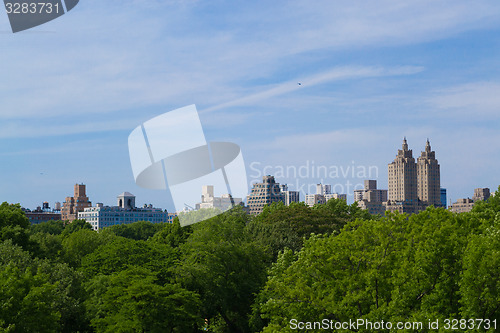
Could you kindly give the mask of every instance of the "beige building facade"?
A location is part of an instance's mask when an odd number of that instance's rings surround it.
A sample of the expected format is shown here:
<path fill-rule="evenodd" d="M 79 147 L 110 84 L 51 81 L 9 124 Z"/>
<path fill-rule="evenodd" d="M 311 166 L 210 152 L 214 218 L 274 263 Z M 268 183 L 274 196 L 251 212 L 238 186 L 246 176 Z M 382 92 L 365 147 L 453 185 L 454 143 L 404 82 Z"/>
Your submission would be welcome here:
<path fill-rule="evenodd" d="M 347 200 L 347 194 L 332 193 L 332 186 L 327 184 L 316 184 L 316 194 L 307 194 L 305 197 L 305 202 L 308 206 L 312 207 L 317 204 L 323 204 L 327 202 L 331 199 L 341 199 L 345 201 Z"/>
<path fill-rule="evenodd" d="M 406 138 L 404 138 L 402 146 L 393 162 L 388 165 L 388 200 L 386 204 L 386 209 L 390 211 L 398 211 L 402 213 L 417 213 L 423 210 L 428 206 L 433 205 L 436 207 L 441 207 L 440 174 L 440 165 L 435 157 L 435 153 L 431 148 L 429 140 L 427 140 L 425 148 L 416 162 L 411 151 L 408 147 Z"/>
<path fill-rule="evenodd" d="M 469 198 L 463 198 L 459 199 L 449 207 L 449 210 L 455 213 L 461 213 L 470 212 L 472 209 L 474 205 L 474 200 L 473 200 Z"/>
<path fill-rule="evenodd" d="M 89 199 L 86 195 L 86 186 L 83 184 L 74 184 L 74 197 L 67 197 L 61 209 L 61 220 L 66 220 L 71 222 L 78 218 L 78 212 L 83 212 L 85 208 L 93 206 Z"/>
<path fill-rule="evenodd" d="M 216 197 L 214 193 L 214 185 L 203 185 L 202 188 L 201 203 L 196 203 L 196 210 L 201 209 L 205 209 L 216 208 L 222 210 L 220 211 L 225 211 L 232 208 L 237 205 L 242 205 L 242 198 L 234 198 L 229 194 L 223 194 L 219 197 Z"/>
<path fill-rule="evenodd" d="M 377 180 L 364 180 L 364 190 L 354 190 L 354 201 L 357 202 L 358 206 L 363 209 L 368 210 L 370 214 L 379 214 L 384 215 L 386 207 L 383 202 L 387 202 L 388 198 L 388 190 L 381 189 L 377 189 Z"/>
<path fill-rule="evenodd" d="M 477 188 L 474 190 L 474 194 L 472 200 L 473 198 L 474 202 L 479 201 L 484 201 L 488 200 L 491 194 L 489 188 Z"/>
<path fill-rule="evenodd" d="M 472 199 L 468 198 L 463 198 L 459 199 L 449 207 L 449 210 L 455 213 L 459 213 L 470 212 L 475 204 L 480 201 L 485 201 L 489 199 L 490 195 L 490 188 L 475 188 L 474 191 L 474 195 Z"/>
<path fill-rule="evenodd" d="M 417 170 L 415 160 L 413 157 L 412 150 L 409 151 L 406 137 L 403 142 L 402 149 L 398 150 L 398 153 L 394 161 L 388 165 L 388 201 L 417 202 Z"/>
<path fill-rule="evenodd" d="M 428 206 L 432 205 L 436 207 L 442 206 L 441 200 L 440 181 L 440 166 L 435 157 L 435 152 L 431 150 L 430 143 L 428 139 L 425 147 L 425 151 L 421 152 L 421 156 L 417 160 L 417 184 L 418 198 L 422 206 Z"/>

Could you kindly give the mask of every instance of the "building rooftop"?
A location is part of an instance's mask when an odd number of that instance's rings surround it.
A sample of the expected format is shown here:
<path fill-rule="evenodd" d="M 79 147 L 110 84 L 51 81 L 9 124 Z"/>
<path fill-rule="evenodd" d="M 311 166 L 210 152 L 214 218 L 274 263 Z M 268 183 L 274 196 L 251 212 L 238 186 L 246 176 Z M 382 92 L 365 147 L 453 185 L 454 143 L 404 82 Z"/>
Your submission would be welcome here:
<path fill-rule="evenodd" d="M 129 192 L 125 192 L 121 193 L 118 197 L 124 196 L 127 197 L 133 196 L 134 197 L 136 196 L 134 195 Z"/>

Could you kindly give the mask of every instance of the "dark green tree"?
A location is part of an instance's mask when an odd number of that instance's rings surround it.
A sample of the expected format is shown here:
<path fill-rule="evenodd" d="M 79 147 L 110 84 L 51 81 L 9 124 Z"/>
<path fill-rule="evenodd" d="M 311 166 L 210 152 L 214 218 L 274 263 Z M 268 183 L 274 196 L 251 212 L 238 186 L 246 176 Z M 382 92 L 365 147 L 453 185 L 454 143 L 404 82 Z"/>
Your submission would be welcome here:
<path fill-rule="evenodd" d="M 59 319 L 61 314 L 53 307 L 56 296 L 54 292 L 56 287 L 53 284 L 49 283 L 46 275 L 40 272 L 33 274 L 29 268 L 23 272 L 12 264 L 0 268 L 0 329 L 9 332 L 58 332 L 60 329 Z"/>
<path fill-rule="evenodd" d="M 65 263 L 54 263 L 47 260 L 38 261 L 38 266 L 37 270 L 46 276 L 49 283 L 54 285 L 52 305 L 52 309 L 57 311 L 60 315 L 59 323 L 60 325 L 60 332 L 91 332 L 90 324 L 86 315 L 86 309 L 84 305 L 84 301 L 87 296 L 86 292 L 83 287 L 84 279 L 83 274 L 75 270 Z"/>
<path fill-rule="evenodd" d="M 31 234 L 40 233 L 46 233 L 54 235 L 60 235 L 63 231 L 65 226 L 64 221 L 57 220 L 53 220 L 45 222 L 44 222 L 37 224 L 31 225 L 30 230 Z"/>
<path fill-rule="evenodd" d="M 146 221 L 140 221 L 129 224 L 125 224 L 117 225 L 102 229 L 102 232 L 110 232 L 118 236 L 119 236 L 135 240 L 146 240 L 154 236 L 158 232 L 165 228 L 166 223 L 153 223 Z"/>
<path fill-rule="evenodd" d="M 0 267 L 5 266 L 11 264 L 23 271 L 34 266 L 35 262 L 31 254 L 18 245 L 13 243 L 13 241 L 9 239 L 0 243 Z"/>
<path fill-rule="evenodd" d="M 30 223 L 27 217 L 26 217 L 19 204 L 12 205 L 5 202 L 0 205 L 0 241 L 11 239 L 14 243 L 19 245 L 26 249 L 30 248 L 29 235 L 29 231 Z"/>
<path fill-rule="evenodd" d="M 484 234 L 471 235 L 468 245 L 463 257 L 463 265 L 462 278 L 460 282 L 461 302 L 461 316 L 464 318 L 480 318 L 500 321 L 500 258 L 499 254 L 500 246 L 500 213 L 497 213 L 493 226 L 485 230 Z"/>
<path fill-rule="evenodd" d="M 84 228 L 71 233 L 62 240 L 62 260 L 73 267 L 79 267 L 83 258 L 97 250 L 100 246 L 112 241 L 116 236 L 110 233 L 100 233 Z"/>
<path fill-rule="evenodd" d="M 83 229 L 92 230 L 92 228 L 91 224 L 82 219 L 77 219 L 68 224 L 65 225 L 64 229 L 61 233 L 63 237 L 66 237 L 71 234 L 78 231 Z"/>
<path fill-rule="evenodd" d="M 96 332 L 150 332 L 154 333 L 173 332 L 191 332 L 196 325 L 202 323 L 202 319 L 197 316 L 197 310 L 199 306 L 199 297 L 194 293 L 186 290 L 175 284 L 159 285 L 155 274 L 146 268 L 131 267 L 125 270 L 115 273 L 109 276 L 97 275 L 88 283 L 87 289 L 90 296 L 86 302 L 92 324 Z"/>
<path fill-rule="evenodd" d="M 161 283 L 165 283 L 171 279 L 172 273 L 172 269 L 178 257 L 178 252 L 171 247 L 167 245 L 144 241 L 137 241 L 117 236 L 114 237 L 111 241 L 101 246 L 98 251 L 94 251 L 83 258 L 81 268 L 86 277 L 90 277 L 100 273 L 101 274 L 109 275 L 136 266 L 147 268 L 156 274 L 158 279 Z"/>
<path fill-rule="evenodd" d="M 193 232 L 185 243 L 181 245 L 182 257 L 180 264 L 177 270 L 178 280 L 189 290 L 196 291 L 201 297 L 201 306 L 199 317 L 208 319 L 210 330 L 214 332 L 249 332 L 248 318 L 255 295 L 264 283 L 267 257 L 261 248 L 252 241 L 245 229 L 246 222 L 248 218 L 244 212 L 237 209 L 217 216 L 205 221 L 193 225 Z"/>
<path fill-rule="evenodd" d="M 181 227 L 178 219 L 176 216 L 172 224 L 167 224 L 150 239 L 151 241 L 159 243 L 166 244 L 172 247 L 177 248 L 187 240 L 189 236 L 192 232 L 192 226 Z"/>
<path fill-rule="evenodd" d="M 56 261 L 61 261 L 61 253 L 63 248 L 62 244 L 62 240 L 60 236 L 48 233 L 38 232 L 30 235 L 30 240 L 35 248 L 33 251 L 35 256 L 42 259 L 45 258 L 50 259 Z"/>
<path fill-rule="evenodd" d="M 23 250 L 20 246 L 13 244 L 11 240 L 0 243 L 0 270 L 5 269 L 10 266 L 19 270 L 16 274 L 25 276 L 30 279 L 36 276 L 51 285 L 49 298 L 51 310 L 57 311 L 58 323 L 57 332 L 86 332 L 89 328 L 85 313 L 83 302 L 85 298 L 85 293 L 82 288 L 83 276 L 81 273 L 77 272 L 64 263 L 55 263 L 50 260 L 42 260 L 38 258 L 33 258 L 29 252 Z M 39 235 L 58 237 L 48 234 L 36 234 Z M 31 330 L 34 331 L 44 331 L 42 330 Z M 24 315 L 29 315 L 29 313 L 24 313 Z M 8 320 L 12 322 L 13 318 Z M 34 286 L 27 286 L 31 288 Z M 18 320 L 25 320 L 21 318 Z"/>
<path fill-rule="evenodd" d="M 311 237 L 297 255 L 296 260 L 292 254 L 286 251 L 280 256 L 270 272 L 266 286 L 259 295 L 260 309 L 254 309 L 254 314 L 260 312 L 265 326 L 264 332 L 291 331 L 288 320 L 292 318 L 306 320 L 310 318 L 330 319 L 336 321 L 348 321 L 353 318 L 362 318 L 374 321 L 418 321 L 425 322 L 429 319 L 459 318 L 460 298 L 459 287 L 462 255 L 467 243 L 468 229 L 460 217 L 443 209 L 429 208 L 422 213 L 409 217 L 404 214 L 389 214 L 385 217 L 373 220 L 360 219 L 348 223 L 340 233 Z"/>
<path fill-rule="evenodd" d="M 311 234 L 325 234 L 338 233 L 344 226 L 348 222 L 360 218 L 371 219 L 372 217 L 367 212 L 362 210 L 356 205 L 347 205 L 345 201 L 340 199 L 331 199 L 325 204 L 318 204 L 311 208 L 302 202 L 298 203 L 291 203 L 290 206 L 286 206 L 282 203 L 275 203 L 265 207 L 262 213 L 254 218 L 248 225 L 248 229 L 253 238 L 266 248 L 275 260 L 279 252 L 287 248 L 291 249 L 294 251 L 299 251 L 303 244 L 303 240 L 309 238 Z"/>
<path fill-rule="evenodd" d="M 177 218 L 181 221 L 182 226 L 188 226 L 198 222 L 203 221 L 218 215 L 222 213 L 221 209 L 215 208 L 206 208 L 202 209 L 185 212 L 180 212 Z"/>

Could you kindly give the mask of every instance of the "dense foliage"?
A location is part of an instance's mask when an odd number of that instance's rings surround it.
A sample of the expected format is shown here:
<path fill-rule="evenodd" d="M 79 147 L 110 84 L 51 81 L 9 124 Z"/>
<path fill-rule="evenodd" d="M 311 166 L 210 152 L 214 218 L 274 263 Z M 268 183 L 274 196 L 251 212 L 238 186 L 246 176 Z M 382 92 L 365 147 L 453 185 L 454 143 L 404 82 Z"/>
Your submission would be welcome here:
<path fill-rule="evenodd" d="M 146 222 L 115 226 L 96 232 L 85 221 L 78 220 L 68 224 L 56 221 L 31 226 L 18 205 L 0 204 L 0 332 L 276 332 L 301 331 L 291 327 L 291 319 L 301 322 L 364 320 L 394 322 L 424 322 L 449 319 L 478 318 L 500 321 L 500 187 L 495 197 L 476 205 L 471 213 L 455 214 L 443 209 L 429 208 L 417 215 L 391 214 L 375 217 L 341 200 L 331 200 L 326 204 L 310 208 L 301 203 L 288 206 L 275 204 L 265 208 L 261 215 L 251 219 L 240 207 L 187 227 L 181 227 L 177 219 L 171 224 L 153 224 Z M 409 331 L 436 332 L 424 325 L 423 329 Z M 364 332 L 370 329 L 360 328 L 352 331 Z"/>

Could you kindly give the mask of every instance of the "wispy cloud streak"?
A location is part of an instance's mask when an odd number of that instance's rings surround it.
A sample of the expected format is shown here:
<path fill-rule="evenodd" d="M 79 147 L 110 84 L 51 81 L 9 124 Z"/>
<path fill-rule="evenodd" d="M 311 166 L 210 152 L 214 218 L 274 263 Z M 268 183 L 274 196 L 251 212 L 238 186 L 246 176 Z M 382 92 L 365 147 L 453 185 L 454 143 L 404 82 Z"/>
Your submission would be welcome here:
<path fill-rule="evenodd" d="M 387 68 L 375 67 L 337 67 L 314 75 L 285 82 L 274 86 L 266 90 L 227 102 L 222 103 L 202 110 L 199 112 L 209 112 L 235 106 L 251 105 L 267 99 L 302 89 L 306 89 L 318 85 L 335 81 L 362 78 L 401 75 L 410 75 L 418 73 L 424 70 L 424 67 L 414 66 L 402 66 L 400 67 Z"/>

